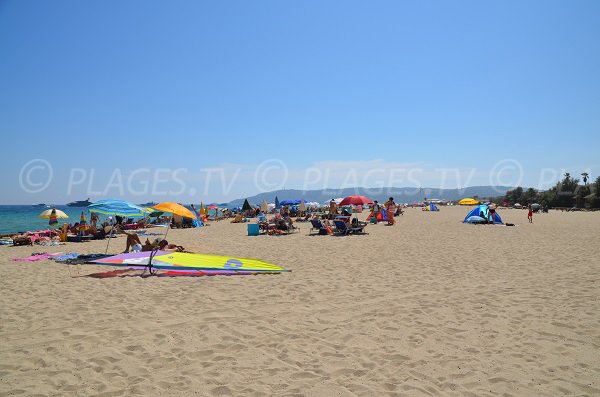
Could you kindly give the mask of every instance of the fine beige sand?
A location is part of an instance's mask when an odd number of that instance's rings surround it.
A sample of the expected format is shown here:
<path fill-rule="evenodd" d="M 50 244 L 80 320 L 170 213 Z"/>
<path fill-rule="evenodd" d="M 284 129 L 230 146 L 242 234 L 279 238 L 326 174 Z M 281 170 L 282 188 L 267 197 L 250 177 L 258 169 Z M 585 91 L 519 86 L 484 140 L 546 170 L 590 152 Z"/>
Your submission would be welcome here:
<path fill-rule="evenodd" d="M 464 225 L 460 222 L 469 208 L 442 208 L 438 214 L 409 208 L 396 226 L 368 225 L 369 235 L 341 237 L 308 236 L 309 224 L 300 224 L 301 232 L 287 236 L 247 237 L 245 224 L 215 223 L 202 229 L 170 231 L 168 239 L 196 252 L 260 258 L 293 271 L 278 275 L 184 278 L 130 277 L 103 279 L 70 276 L 112 270 L 101 266 L 67 266 L 48 261 L 18 264 L 10 259 L 38 252 L 104 252 L 105 242 L 72 243 L 59 247 L 0 247 L 0 395 L 36 396 L 536 396 L 599 396 L 600 388 L 600 213 L 564 213 L 536 214 L 533 225 L 528 224 L 525 210 L 500 210 L 501 216 L 518 227 Z M 115 253 L 124 248 L 123 237 L 111 241 Z"/>

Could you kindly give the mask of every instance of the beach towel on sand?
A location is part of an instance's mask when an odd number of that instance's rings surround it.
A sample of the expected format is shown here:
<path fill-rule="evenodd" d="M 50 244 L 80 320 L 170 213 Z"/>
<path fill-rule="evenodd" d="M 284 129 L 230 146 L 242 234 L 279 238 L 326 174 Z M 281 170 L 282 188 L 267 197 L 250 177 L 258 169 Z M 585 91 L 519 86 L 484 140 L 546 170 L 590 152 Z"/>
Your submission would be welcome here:
<path fill-rule="evenodd" d="M 74 259 L 80 256 L 78 253 L 65 253 L 67 254 L 58 255 L 51 258 L 58 262 L 66 261 L 69 260 Z"/>
<path fill-rule="evenodd" d="M 60 263 L 75 265 L 78 264 L 84 264 L 88 262 L 104 258 L 111 256 L 110 254 L 89 254 L 81 255 L 75 253 L 69 254 L 52 258 L 57 262 Z"/>
<path fill-rule="evenodd" d="M 38 253 L 24 258 L 15 258 L 12 260 L 19 262 L 33 262 L 48 259 L 56 256 L 61 254 L 59 253 L 52 254 L 44 253 Z"/>

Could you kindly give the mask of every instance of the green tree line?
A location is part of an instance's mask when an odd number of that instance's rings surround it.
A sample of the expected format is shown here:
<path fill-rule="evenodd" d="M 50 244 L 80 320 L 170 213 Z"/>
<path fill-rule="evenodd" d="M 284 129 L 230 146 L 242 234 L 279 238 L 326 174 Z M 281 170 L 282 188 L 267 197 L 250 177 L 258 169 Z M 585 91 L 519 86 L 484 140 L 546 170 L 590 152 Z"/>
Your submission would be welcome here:
<path fill-rule="evenodd" d="M 549 207 L 568 207 L 591 208 L 600 208 L 600 177 L 596 178 L 595 182 L 589 183 L 590 177 L 586 171 L 581 174 L 581 180 L 573 177 L 567 171 L 562 178 L 555 186 L 545 191 L 539 191 L 533 188 L 528 188 L 518 187 L 512 190 L 507 191 L 506 195 L 495 200 L 500 203 L 507 202 L 510 206 L 518 203 L 522 205 L 537 203 Z"/>

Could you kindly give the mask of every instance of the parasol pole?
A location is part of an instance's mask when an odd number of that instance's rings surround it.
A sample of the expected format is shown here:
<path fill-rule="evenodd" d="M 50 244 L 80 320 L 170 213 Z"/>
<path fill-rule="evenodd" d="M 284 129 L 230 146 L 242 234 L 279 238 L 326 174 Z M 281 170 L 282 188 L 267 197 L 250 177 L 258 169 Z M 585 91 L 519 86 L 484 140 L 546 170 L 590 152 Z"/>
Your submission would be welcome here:
<path fill-rule="evenodd" d="M 108 237 L 107 245 L 106 249 L 105 254 L 107 254 L 109 247 L 110 241 L 112 237 L 115 227 L 114 225 L 111 225 L 111 229 L 110 233 Z"/>
<path fill-rule="evenodd" d="M 173 216 L 173 214 L 171 214 L 171 218 L 170 216 L 169 221 L 167 225 L 166 232 L 163 238 L 163 240 L 166 240 L 167 235 L 170 228 L 170 226 L 172 222 Z"/>

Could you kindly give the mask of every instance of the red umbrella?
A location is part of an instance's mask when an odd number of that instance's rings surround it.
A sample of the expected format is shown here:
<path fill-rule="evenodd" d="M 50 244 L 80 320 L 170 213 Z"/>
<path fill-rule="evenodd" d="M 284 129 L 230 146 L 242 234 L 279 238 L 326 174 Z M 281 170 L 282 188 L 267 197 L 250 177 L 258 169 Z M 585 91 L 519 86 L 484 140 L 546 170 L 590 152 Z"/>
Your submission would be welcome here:
<path fill-rule="evenodd" d="M 370 199 L 364 196 L 355 195 L 353 196 L 348 196 L 343 199 L 339 204 L 341 206 L 353 204 L 351 205 L 358 205 L 373 204 L 373 200 Z"/>
<path fill-rule="evenodd" d="M 213 206 L 208 206 L 207 209 L 214 210 L 220 208 L 217 206 L 211 205 Z"/>

